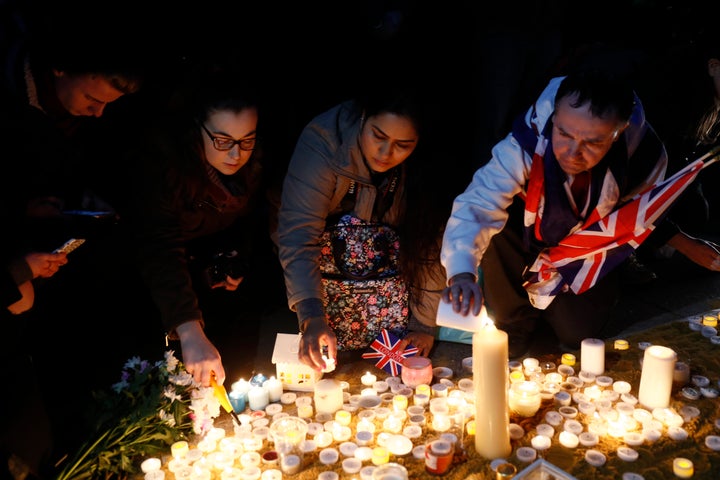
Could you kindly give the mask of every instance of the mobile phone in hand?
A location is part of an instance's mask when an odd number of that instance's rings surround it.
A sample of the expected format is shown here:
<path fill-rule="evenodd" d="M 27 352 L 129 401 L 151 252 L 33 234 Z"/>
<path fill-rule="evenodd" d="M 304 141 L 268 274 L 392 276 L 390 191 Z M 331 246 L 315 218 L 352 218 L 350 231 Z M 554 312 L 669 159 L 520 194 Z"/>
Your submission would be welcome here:
<path fill-rule="evenodd" d="M 69 254 L 85 242 L 85 239 L 81 238 L 71 238 L 60 247 L 54 250 L 53 253 L 65 253 Z"/>

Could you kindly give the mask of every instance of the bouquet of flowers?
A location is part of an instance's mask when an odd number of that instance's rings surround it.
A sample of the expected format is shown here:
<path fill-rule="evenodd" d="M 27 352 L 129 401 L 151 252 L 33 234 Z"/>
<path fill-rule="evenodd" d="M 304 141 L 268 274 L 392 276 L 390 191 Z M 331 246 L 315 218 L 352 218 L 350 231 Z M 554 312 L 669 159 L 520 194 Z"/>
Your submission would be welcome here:
<path fill-rule="evenodd" d="M 112 386 L 111 391 L 95 392 L 94 396 L 100 408 L 96 423 L 97 427 L 95 437 L 84 444 L 62 470 L 56 480 L 67 480 L 125 478 L 139 471 L 139 461 L 144 457 L 158 455 L 168 451 L 173 442 L 180 440 L 188 440 L 192 434 L 203 435 L 213 427 L 213 419 L 220 414 L 220 403 L 213 394 L 213 388 L 198 385 L 174 354 L 174 350 L 165 351 L 164 360 L 151 363 L 136 357 L 129 359 L 124 366 L 120 381 Z"/>

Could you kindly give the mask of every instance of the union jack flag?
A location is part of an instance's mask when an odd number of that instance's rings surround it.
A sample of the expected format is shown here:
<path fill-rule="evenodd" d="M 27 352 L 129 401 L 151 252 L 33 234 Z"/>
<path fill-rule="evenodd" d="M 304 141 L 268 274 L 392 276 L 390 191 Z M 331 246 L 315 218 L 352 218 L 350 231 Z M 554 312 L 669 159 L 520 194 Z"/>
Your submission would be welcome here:
<path fill-rule="evenodd" d="M 418 348 L 409 344 L 405 350 L 400 351 L 400 343 L 401 339 L 384 328 L 378 336 L 369 346 L 373 351 L 366 352 L 362 354 L 362 358 L 367 359 L 379 359 L 375 364 L 375 366 L 385 371 L 392 376 L 399 376 L 402 370 L 402 363 L 405 358 L 415 356 L 418 352 Z"/>
<path fill-rule="evenodd" d="M 541 253 L 530 268 L 524 286 L 534 307 L 545 309 L 557 294 L 569 289 L 578 294 L 583 293 L 596 284 L 601 278 L 627 258 L 653 231 L 657 222 L 663 217 L 666 211 L 686 188 L 693 182 L 702 168 L 715 161 L 703 162 L 710 154 L 719 155 L 716 149 L 685 167 L 672 176 L 642 193 L 607 216 L 596 221 L 566 237 L 557 246 L 549 247 Z"/>

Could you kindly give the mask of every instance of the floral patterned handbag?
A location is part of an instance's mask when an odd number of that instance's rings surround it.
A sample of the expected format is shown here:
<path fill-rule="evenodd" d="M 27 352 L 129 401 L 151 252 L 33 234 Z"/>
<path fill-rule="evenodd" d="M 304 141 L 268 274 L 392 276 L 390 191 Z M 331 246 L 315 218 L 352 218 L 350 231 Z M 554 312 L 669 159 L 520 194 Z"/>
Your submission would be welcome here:
<path fill-rule="evenodd" d="M 326 318 L 336 335 L 339 350 L 366 349 L 384 328 L 399 336 L 406 330 L 409 314 L 407 285 L 398 273 L 399 240 L 394 228 L 384 224 L 366 222 L 352 215 L 348 214 L 341 217 L 338 222 L 325 230 L 321 238 L 320 270 L 323 276 L 324 298 Z"/>

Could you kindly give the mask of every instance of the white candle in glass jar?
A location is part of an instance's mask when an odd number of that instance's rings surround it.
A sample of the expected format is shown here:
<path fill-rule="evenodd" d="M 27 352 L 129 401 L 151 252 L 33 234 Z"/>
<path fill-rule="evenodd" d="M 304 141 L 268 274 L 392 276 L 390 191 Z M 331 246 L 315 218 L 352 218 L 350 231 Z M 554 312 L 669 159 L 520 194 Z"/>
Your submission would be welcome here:
<path fill-rule="evenodd" d="M 331 379 L 322 379 L 316 383 L 314 390 L 314 397 L 315 409 L 317 413 L 326 413 L 333 414 L 342 408 L 343 402 L 343 396 L 342 385 L 337 380 Z"/>
<path fill-rule="evenodd" d="M 509 406 L 512 411 L 517 414 L 524 417 L 531 417 L 539 410 L 541 403 L 541 398 L 540 387 L 536 382 L 530 381 L 522 381 L 511 384 L 509 395 Z"/>
<path fill-rule="evenodd" d="M 472 363 L 476 411 L 475 422 L 477 432 L 483 433 L 475 436 L 475 446 L 478 453 L 488 459 L 507 457 L 512 452 L 509 435 L 508 388 L 508 335 L 503 331 L 497 329 L 492 321 L 487 318 L 487 313 L 483 307 L 481 314 L 484 314 L 484 321 L 480 329 L 473 334 L 472 344 L 473 358 Z"/>

